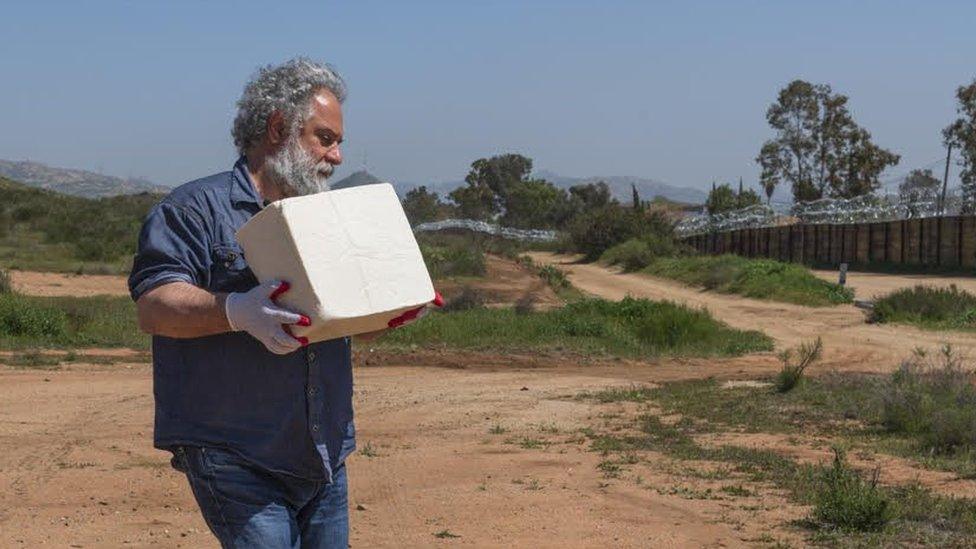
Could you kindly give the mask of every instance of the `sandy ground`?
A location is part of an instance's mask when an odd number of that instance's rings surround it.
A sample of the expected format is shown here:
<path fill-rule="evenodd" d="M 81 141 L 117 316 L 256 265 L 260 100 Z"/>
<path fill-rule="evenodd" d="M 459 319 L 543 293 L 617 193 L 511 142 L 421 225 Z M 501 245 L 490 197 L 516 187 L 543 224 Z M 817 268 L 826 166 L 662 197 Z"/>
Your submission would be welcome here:
<path fill-rule="evenodd" d="M 357 426 L 361 452 L 349 459 L 352 543 L 356 547 L 421 547 L 441 545 L 550 547 L 741 547 L 775 539 L 800 546 L 804 535 L 789 523 L 808 514 L 771 487 L 749 486 L 757 495 L 731 498 L 715 494 L 736 479 L 709 480 L 687 475 L 687 467 L 708 468 L 714 464 L 679 462 L 645 451 L 617 478 L 609 478 L 596 467 L 605 458 L 591 450 L 580 428 L 619 429 L 641 409 L 621 404 L 602 405 L 573 398 L 583 391 L 711 376 L 746 382 L 779 368 L 772 352 L 726 360 L 700 359 L 650 361 L 590 360 L 564 356 L 522 356 L 422 351 L 393 355 L 358 347 L 355 360 Z M 152 412 L 151 369 L 137 353 L 122 353 L 114 365 L 69 364 L 53 371 L 0 367 L 0 547 L 66 546 L 77 547 L 215 547 L 182 476 L 168 466 L 168 455 L 151 448 Z M 715 315 L 737 327 L 764 329 L 783 347 L 821 335 L 825 338 L 827 368 L 889 370 L 912 346 L 950 340 L 966 350 L 974 345 L 973 337 L 864 325 L 862 312 L 852 307 L 812 309 L 711 294 L 638 275 L 620 275 L 594 265 L 566 265 L 567 258 L 536 253 L 536 261 L 558 264 L 582 290 L 613 299 L 631 295 L 675 300 L 709 308 Z M 709 442 L 771 447 L 802 460 L 827 459 L 822 440 L 800 445 L 773 435 L 730 435 Z M 946 493 L 972 495 L 972 482 L 933 472 L 924 477 L 911 464 L 881 457 L 896 479 L 916 477 Z M 506 285 L 535 283 L 511 271 Z M 460 537 L 435 537 L 444 532 Z"/>
<path fill-rule="evenodd" d="M 585 292 L 610 299 L 620 299 L 627 296 L 669 300 L 709 310 L 716 317 L 736 328 L 761 330 L 775 339 L 778 348 L 792 347 L 820 336 L 824 339 L 825 365 L 841 369 L 870 370 L 891 370 L 918 347 L 935 351 L 948 342 L 965 356 L 976 357 L 976 336 L 960 332 L 920 330 L 909 326 L 866 324 L 863 310 L 850 305 L 816 308 L 766 301 L 762 301 L 704 291 L 667 280 L 640 274 L 624 274 L 597 264 L 578 264 L 570 257 L 546 253 L 532 253 L 533 259 L 539 263 L 555 265 L 567 272 L 573 284 Z M 881 290 L 886 285 L 893 286 L 899 284 L 888 275 L 861 275 L 852 283 L 859 298 Z M 910 286 L 918 282 L 918 277 L 912 277 L 899 283 Z M 935 281 L 956 280 L 934 276 Z"/>
<path fill-rule="evenodd" d="M 853 272 L 848 272 L 846 285 L 854 290 L 859 299 L 871 300 L 900 289 L 909 288 L 919 285 L 942 287 L 947 287 L 954 285 L 961 289 L 976 294 L 976 276 L 971 277 L 955 276 L 934 276 L 911 274 L 888 274 Z M 839 271 L 821 270 L 813 270 L 815 275 L 825 280 L 836 283 L 839 277 Z"/>
<path fill-rule="evenodd" d="M 14 291 L 28 295 L 45 296 L 79 296 L 108 295 L 121 296 L 128 295 L 127 281 L 125 276 L 111 275 L 74 275 L 70 274 L 9 270 Z"/>

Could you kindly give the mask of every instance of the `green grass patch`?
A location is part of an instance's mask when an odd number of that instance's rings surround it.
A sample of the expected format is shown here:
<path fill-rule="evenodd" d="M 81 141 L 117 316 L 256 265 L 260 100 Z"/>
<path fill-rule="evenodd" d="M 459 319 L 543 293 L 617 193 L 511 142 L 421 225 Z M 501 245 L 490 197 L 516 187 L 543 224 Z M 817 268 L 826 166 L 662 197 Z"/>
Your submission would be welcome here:
<path fill-rule="evenodd" d="M 877 300 L 872 311 L 871 320 L 878 323 L 895 322 L 912 324 L 922 328 L 935 330 L 954 329 L 976 329 L 976 296 L 953 285 L 947 288 L 941 287 L 929 287 L 921 285 L 893 292 Z"/>
<path fill-rule="evenodd" d="M 416 345 L 492 350 L 567 350 L 589 355 L 612 355 L 634 357 L 673 356 L 737 356 L 751 352 L 772 350 L 772 341 L 760 332 L 736 330 L 712 318 L 707 311 L 692 309 L 672 303 L 627 298 L 617 303 L 598 299 L 585 299 L 551 311 L 518 313 L 512 309 L 473 309 L 449 313 L 434 312 L 422 321 L 394 331 L 381 340 L 382 345 L 397 347 Z"/>
<path fill-rule="evenodd" d="M 679 460 L 727 464 L 721 478 L 733 478 L 741 484 L 723 488 L 717 492 L 735 496 L 755 495 L 754 491 L 742 487 L 741 482 L 782 489 L 792 501 L 812 507 L 811 515 L 799 524 L 810 531 L 810 542 L 841 547 L 912 546 L 968 546 L 976 533 L 976 501 L 939 496 L 916 484 L 890 487 L 877 484 L 877 472 L 856 470 L 847 463 L 843 454 L 839 453 L 832 464 L 801 464 L 773 451 L 732 445 L 707 446 L 696 443 L 695 435 L 712 431 L 713 425 L 687 416 L 676 423 L 664 423 L 657 415 L 642 415 L 636 421 L 637 434 L 620 435 L 599 433 L 590 430 L 586 433 L 592 440 L 591 449 L 605 455 L 646 451 L 658 452 Z M 686 488 L 677 488 L 668 493 L 685 497 Z M 785 396 L 767 388 L 764 394 L 777 398 Z M 688 387 L 689 383 L 667 385 L 662 395 L 673 385 Z M 600 464 L 615 464 L 614 459 L 604 459 Z M 600 467 L 606 474 L 611 465 Z M 803 389 L 785 394 L 793 396 Z M 655 399 L 661 405 L 665 400 Z M 703 407 L 713 403 L 706 401 Z"/>
<path fill-rule="evenodd" d="M 82 297 L 39 297 L 9 293 L 0 295 L 0 349 L 19 349 L 35 347 L 59 348 L 68 347 L 124 347 L 148 350 L 150 338 L 138 330 L 135 306 L 129 298 L 106 296 Z"/>
<path fill-rule="evenodd" d="M 781 393 L 775 387 L 725 387 L 714 379 L 674 382 L 661 387 L 611 394 L 586 394 L 582 396 L 604 402 L 615 400 L 654 401 L 665 411 L 702 422 L 698 430 L 733 429 L 743 431 L 827 436 L 841 440 L 847 445 L 906 457 L 926 467 L 954 472 L 966 477 L 976 477 L 976 374 L 963 366 L 950 349 L 936 357 L 917 356 L 907 361 L 893 374 L 832 373 L 808 378 L 789 392 Z"/>
<path fill-rule="evenodd" d="M 815 307 L 853 302 L 853 291 L 840 285 L 825 281 L 815 276 L 804 266 L 765 259 L 750 259 L 732 255 L 716 256 L 693 256 L 655 259 L 643 272 L 656 276 L 673 279 L 691 285 L 722 293 L 735 294 L 751 298 L 784 302 Z"/>

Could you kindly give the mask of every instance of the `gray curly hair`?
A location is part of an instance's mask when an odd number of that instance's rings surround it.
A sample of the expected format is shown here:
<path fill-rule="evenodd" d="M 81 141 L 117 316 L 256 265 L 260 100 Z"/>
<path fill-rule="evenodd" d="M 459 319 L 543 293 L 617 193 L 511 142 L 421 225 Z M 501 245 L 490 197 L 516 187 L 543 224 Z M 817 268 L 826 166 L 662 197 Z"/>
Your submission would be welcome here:
<path fill-rule="evenodd" d="M 330 91 L 341 103 L 345 100 L 347 92 L 345 83 L 334 67 L 328 64 L 321 64 L 304 57 L 297 57 L 276 66 L 270 65 L 260 68 L 246 85 L 242 95 L 237 104 L 238 110 L 231 133 L 240 155 L 263 138 L 266 132 L 268 119 L 275 110 L 281 112 L 291 131 L 297 130 L 306 119 L 310 100 L 316 90 L 324 88 Z"/>

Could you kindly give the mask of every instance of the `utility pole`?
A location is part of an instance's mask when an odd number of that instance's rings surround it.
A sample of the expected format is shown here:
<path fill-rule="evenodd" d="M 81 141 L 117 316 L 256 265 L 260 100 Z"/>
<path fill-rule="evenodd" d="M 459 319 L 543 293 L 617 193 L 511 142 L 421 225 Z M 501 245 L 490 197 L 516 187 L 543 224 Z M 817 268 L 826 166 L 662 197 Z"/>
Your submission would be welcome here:
<path fill-rule="evenodd" d="M 947 183 L 949 175 L 949 170 L 951 162 L 952 144 L 951 141 L 948 145 L 946 163 L 944 175 L 943 185 L 940 202 L 940 217 L 945 215 L 945 203 L 947 191 Z"/>

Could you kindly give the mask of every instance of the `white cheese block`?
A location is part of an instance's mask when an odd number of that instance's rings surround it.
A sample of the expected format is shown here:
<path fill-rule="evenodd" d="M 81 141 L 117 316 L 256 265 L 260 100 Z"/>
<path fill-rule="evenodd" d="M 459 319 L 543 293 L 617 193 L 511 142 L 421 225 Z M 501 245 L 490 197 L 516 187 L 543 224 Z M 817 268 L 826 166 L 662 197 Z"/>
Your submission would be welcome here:
<path fill-rule="evenodd" d="M 270 204 L 241 227 L 236 235 L 250 268 L 261 282 L 274 279 L 287 281 L 292 287 L 276 300 L 282 306 L 310 317 L 312 322 L 310 327 L 290 326 L 293 335 L 307 337 L 310 342 L 327 340 L 386 328 L 390 320 L 409 310 L 430 303 L 435 297 L 434 288 L 419 248 L 396 193 L 389 183 L 350 188 L 285 199 Z"/>

